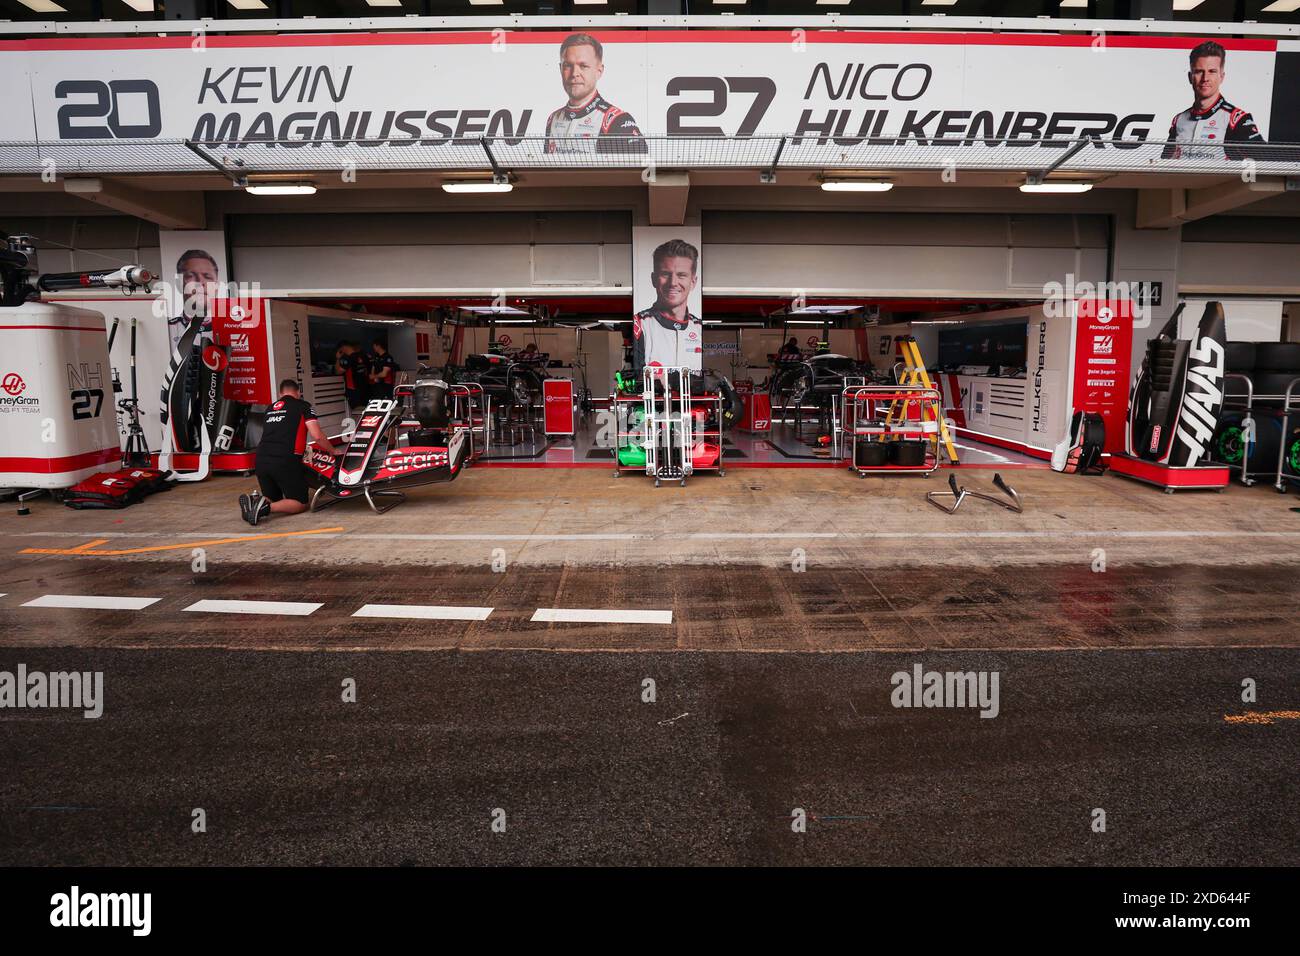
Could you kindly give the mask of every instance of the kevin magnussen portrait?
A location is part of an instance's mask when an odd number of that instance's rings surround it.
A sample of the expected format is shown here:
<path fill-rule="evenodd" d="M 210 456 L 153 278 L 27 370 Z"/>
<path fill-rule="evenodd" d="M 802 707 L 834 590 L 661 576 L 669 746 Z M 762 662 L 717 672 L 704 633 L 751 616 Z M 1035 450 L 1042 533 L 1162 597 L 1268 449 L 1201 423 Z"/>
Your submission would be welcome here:
<path fill-rule="evenodd" d="M 585 33 L 576 33 L 567 37 L 560 46 L 560 76 L 567 98 L 566 104 L 550 114 L 547 121 L 545 152 L 550 153 L 647 153 L 647 147 L 641 131 L 630 114 L 612 104 L 599 93 L 598 84 L 604 72 L 604 49 L 599 40 Z"/>

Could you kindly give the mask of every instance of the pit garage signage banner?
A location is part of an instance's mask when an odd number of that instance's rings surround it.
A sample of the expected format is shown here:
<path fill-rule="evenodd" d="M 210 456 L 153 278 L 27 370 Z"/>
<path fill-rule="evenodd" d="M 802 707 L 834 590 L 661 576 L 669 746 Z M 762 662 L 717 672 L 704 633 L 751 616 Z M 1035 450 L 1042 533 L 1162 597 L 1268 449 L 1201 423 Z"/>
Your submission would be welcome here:
<path fill-rule="evenodd" d="M 1127 415 L 1133 329 L 1132 304 L 1128 299 L 1102 300 L 1092 298 L 1078 300 L 1076 312 L 1072 392 L 1074 409 L 1101 415 L 1105 425 L 1105 452 L 1121 454 L 1124 450 L 1124 428 Z"/>
<path fill-rule="evenodd" d="M 960 138 L 1017 141 L 1088 136 L 1163 141 L 1189 106 L 1222 97 L 1225 109 L 1182 130 L 1196 142 L 1215 146 L 1252 130 L 1275 141 L 1300 141 L 1300 120 L 1289 104 L 1300 73 L 1294 41 L 1216 37 L 1116 37 L 1075 35 L 768 31 L 663 31 L 580 34 L 495 32 L 34 39 L 0 43 L 0 124 L 7 140 L 330 140 L 321 149 L 358 140 L 428 140 L 410 149 L 478 149 L 477 137 L 536 138 L 538 151 L 636 152 L 639 137 L 786 136 L 846 146 L 863 137 L 890 137 L 902 142 Z M 1216 68 L 1194 88 L 1188 53 L 1208 40 Z"/>

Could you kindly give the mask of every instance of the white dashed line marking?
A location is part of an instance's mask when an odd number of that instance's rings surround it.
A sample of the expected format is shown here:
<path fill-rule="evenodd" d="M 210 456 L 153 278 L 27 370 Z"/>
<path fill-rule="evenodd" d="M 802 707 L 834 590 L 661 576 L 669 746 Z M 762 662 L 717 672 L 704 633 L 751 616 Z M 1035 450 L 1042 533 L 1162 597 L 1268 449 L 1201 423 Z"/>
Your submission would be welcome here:
<path fill-rule="evenodd" d="M 260 601 L 234 600 L 209 600 L 199 601 L 185 608 L 184 611 L 217 613 L 304 616 L 309 615 L 321 607 L 321 603 Z"/>
<path fill-rule="evenodd" d="M 555 608 L 539 608 L 532 617 L 532 622 L 657 624 L 672 624 L 672 610 L 634 610 Z"/>
<path fill-rule="evenodd" d="M 481 621 L 487 619 L 494 609 L 489 607 L 366 604 L 354 613 L 351 617 L 366 618 L 384 618 Z"/>
<path fill-rule="evenodd" d="M 22 607 L 121 610 L 140 610 L 158 602 L 161 598 L 143 597 L 129 597 L 49 594 L 25 603 Z"/>

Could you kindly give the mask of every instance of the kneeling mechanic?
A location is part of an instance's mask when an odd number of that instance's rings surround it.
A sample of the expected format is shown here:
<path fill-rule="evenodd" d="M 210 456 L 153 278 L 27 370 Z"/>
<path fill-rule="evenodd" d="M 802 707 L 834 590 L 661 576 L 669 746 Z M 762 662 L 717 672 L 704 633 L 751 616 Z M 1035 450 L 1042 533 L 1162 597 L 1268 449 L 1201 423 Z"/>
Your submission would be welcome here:
<path fill-rule="evenodd" d="M 280 383 L 280 398 L 267 409 L 262 436 L 257 448 L 256 469 L 260 490 L 239 497 L 239 502 L 243 519 L 253 526 L 269 514 L 297 514 L 308 510 L 308 490 L 303 459 L 309 435 L 317 446 L 336 456 L 340 451 L 324 433 L 310 404 L 301 399 L 297 382 L 291 378 Z"/>

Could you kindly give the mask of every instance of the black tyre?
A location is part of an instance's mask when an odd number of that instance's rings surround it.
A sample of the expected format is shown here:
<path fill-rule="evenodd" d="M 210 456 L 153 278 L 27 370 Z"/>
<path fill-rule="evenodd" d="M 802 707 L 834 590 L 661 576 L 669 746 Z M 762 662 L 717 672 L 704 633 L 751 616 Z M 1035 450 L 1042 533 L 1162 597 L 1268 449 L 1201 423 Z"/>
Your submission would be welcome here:
<path fill-rule="evenodd" d="M 1300 342 L 1262 342 L 1255 344 L 1255 367 L 1257 371 L 1282 372 L 1293 372 L 1293 377 L 1300 376 Z"/>
<path fill-rule="evenodd" d="M 1244 434 L 1244 414 L 1236 411 L 1222 415 L 1212 441 L 1211 456 L 1215 461 L 1234 467 L 1240 467 L 1244 455 L 1250 456 L 1246 467 L 1251 471 L 1263 471 L 1275 466 L 1281 439 L 1281 421 L 1270 415 L 1254 415 L 1256 441 L 1246 442 Z"/>
<path fill-rule="evenodd" d="M 1256 395 L 1284 396 L 1292 383 L 1300 379 L 1300 370 L 1287 372 L 1262 371 L 1258 370 L 1251 376 Z M 1293 401 L 1300 396 L 1300 383 L 1297 383 L 1293 391 Z M 1280 406 L 1281 399 L 1264 402 L 1269 405 Z"/>
<path fill-rule="evenodd" d="M 1256 342 L 1227 342 L 1225 346 L 1225 367 L 1227 371 L 1250 373 L 1256 366 Z"/>
<path fill-rule="evenodd" d="M 1288 443 L 1284 460 L 1284 474 L 1300 477 L 1300 430 L 1296 430 L 1292 434 Z"/>

